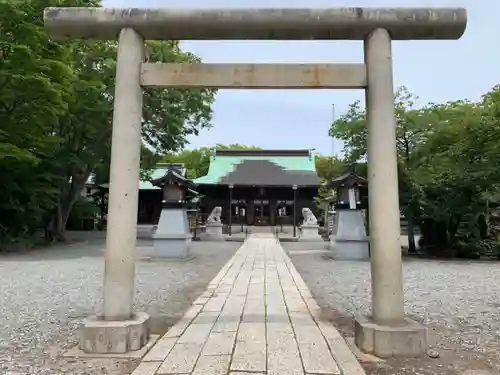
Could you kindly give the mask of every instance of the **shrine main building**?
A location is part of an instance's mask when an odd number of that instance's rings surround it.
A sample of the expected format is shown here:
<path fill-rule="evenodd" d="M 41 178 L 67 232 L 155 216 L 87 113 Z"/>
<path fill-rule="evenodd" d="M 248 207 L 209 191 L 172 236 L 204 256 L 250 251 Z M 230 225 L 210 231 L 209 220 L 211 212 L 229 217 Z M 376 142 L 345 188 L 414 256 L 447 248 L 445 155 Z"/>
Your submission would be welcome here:
<path fill-rule="evenodd" d="M 211 158 L 207 175 L 193 180 L 197 186 L 196 190 L 204 196 L 201 202 L 200 209 L 202 214 L 209 214 L 214 207 L 218 206 L 222 207 L 222 219 L 224 223 L 241 224 L 256 226 L 293 225 L 294 210 L 297 222 L 300 218 L 302 208 L 307 207 L 315 211 L 314 198 L 317 194 L 320 183 L 316 170 L 313 152 L 307 150 L 216 150 Z"/>
<path fill-rule="evenodd" d="M 222 207 L 222 220 L 224 224 L 258 226 L 293 225 L 294 210 L 297 225 L 300 221 L 302 208 L 307 207 L 316 212 L 314 198 L 317 194 L 320 183 L 315 166 L 314 154 L 308 149 L 290 150 L 246 150 L 215 150 L 211 157 L 208 174 L 192 181 L 196 184 L 196 192 L 200 194 L 198 207 L 201 217 L 206 217 L 216 205 Z M 148 181 L 140 181 L 138 224 L 157 224 L 161 210 L 162 192 Z M 170 168 L 174 168 L 181 174 L 187 177 L 185 168 L 181 165 L 159 164 L 152 172 L 151 179 L 161 178 Z"/>

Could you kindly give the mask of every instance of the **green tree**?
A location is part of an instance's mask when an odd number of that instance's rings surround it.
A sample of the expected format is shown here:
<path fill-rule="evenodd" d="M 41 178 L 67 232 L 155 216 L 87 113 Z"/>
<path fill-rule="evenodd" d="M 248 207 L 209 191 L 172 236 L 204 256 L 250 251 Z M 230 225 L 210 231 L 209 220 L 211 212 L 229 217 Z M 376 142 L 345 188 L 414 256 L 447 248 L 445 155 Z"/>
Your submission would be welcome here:
<path fill-rule="evenodd" d="M 343 162 L 339 159 L 335 157 L 331 157 L 317 154 L 315 156 L 315 165 L 316 171 L 321 182 L 321 184 L 318 190 L 318 193 L 315 198 L 315 203 L 321 212 L 325 209 L 325 204 L 324 206 L 325 199 L 331 196 L 333 192 L 327 185 L 328 182 L 342 174 L 344 170 L 345 166 Z"/>
<path fill-rule="evenodd" d="M 187 174 L 188 178 L 193 179 L 201 177 L 207 174 L 210 162 L 210 158 L 213 152 L 212 148 L 204 147 L 203 148 L 193 149 L 186 149 L 179 153 L 174 153 L 168 154 L 161 159 L 161 162 L 166 163 L 182 163 L 186 166 Z"/>
<path fill-rule="evenodd" d="M 414 252 L 416 248 L 414 235 L 413 212 L 412 208 L 415 203 L 411 198 L 414 185 L 409 172 L 413 165 L 412 155 L 416 147 L 423 142 L 429 124 L 420 111 L 415 109 L 415 105 L 418 98 L 404 86 L 396 89 L 395 99 L 396 145 L 399 159 L 400 205 L 408 221 L 408 228 L 409 250 Z M 367 158 L 367 141 L 366 110 L 360 106 L 361 102 L 357 101 L 350 105 L 348 112 L 333 123 L 330 129 L 330 135 L 344 142 L 344 153 L 346 162 L 351 163 Z"/>
<path fill-rule="evenodd" d="M 461 101 L 429 106 L 422 111 L 433 117 L 433 129 L 429 132 L 425 143 L 421 145 L 417 154 L 420 164 L 414 171 L 414 177 L 421 188 L 419 220 L 427 243 L 440 251 L 451 249 L 455 255 L 462 243 L 475 243 L 484 239 L 490 235 L 488 228 L 491 204 L 499 201 L 500 174 L 497 167 L 500 160 L 500 150 L 495 140 L 500 134 L 497 109 L 499 104 L 496 89 L 486 95 L 481 103 Z M 484 223 L 486 230 L 482 230 L 480 222 Z"/>
<path fill-rule="evenodd" d="M 339 158 L 326 156 L 319 154 L 315 154 L 315 165 L 318 176 L 321 180 L 325 181 L 329 181 L 343 173 L 345 165 Z"/>
<path fill-rule="evenodd" d="M 5 0 L 0 5 L 1 29 L 0 96 L 0 171 L 9 184 L 3 187 L 0 196 L 1 217 L 9 218 L 8 222 L 1 222 L 3 233 L 13 236 L 45 226 L 50 237 L 57 240 L 64 240 L 64 232 L 71 209 L 81 196 L 82 189 L 91 173 L 96 173 L 98 180 L 108 180 L 116 52 L 116 43 L 97 41 L 74 41 L 59 43 L 50 40 L 43 27 L 42 15 L 44 7 L 61 5 L 100 6 L 98 1 L 54 1 Z M 212 104 L 215 92 L 211 90 L 147 89 L 144 93 L 144 111 L 142 131 L 143 146 L 143 161 L 146 166 L 154 164 L 161 154 L 181 149 L 186 143 L 187 137 L 210 125 Z M 198 58 L 192 54 L 181 51 L 177 42 L 150 42 L 146 48 L 148 62 L 198 62 Z"/>
<path fill-rule="evenodd" d="M 81 194 L 82 189 L 90 174 L 100 165 L 109 166 L 111 139 L 113 86 L 115 66 L 116 43 L 97 43 L 93 42 L 89 45 L 79 46 L 74 56 L 76 77 L 73 87 L 80 92 L 72 97 L 68 113 L 62 122 L 65 128 L 60 135 L 63 140 L 60 151 L 62 155 L 59 160 L 70 161 L 63 164 L 61 172 L 66 171 L 66 175 L 60 189 L 61 193 L 59 203 L 51 225 L 51 230 L 58 240 L 63 239 L 64 229 L 72 207 Z M 214 98 L 214 90 L 146 89 L 144 93 L 144 105 L 142 135 L 144 144 L 143 153 L 143 165 L 149 167 L 144 162 L 153 163 L 157 158 L 153 156 L 167 152 L 179 149 L 185 145 L 187 136 L 198 133 L 201 128 L 210 127 L 211 111 L 211 104 Z M 154 62 L 191 62 L 200 61 L 196 57 L 179 49 L 177 42 L 152 42 L 147 44 L 148 60 Z"/>
<path fill-rule="evenodd" d="M 447 253 L 456 255 L 466 249 L 470 256 L 472 246 L 474 252 L 492 237 L 493 227 L 490 220 L 492 208 L 499 204 L 499 190 L 500 182 L 498 168 L 500 150 L 495 141 L 499 137 L 500 101 L 499 87 L 495 87 L 479 102 L 459 101 L 436 104 L 432 103 L 418 109 L 414 107 L 415 97 L 404 88 L 398 90 L 395 100 L 401 207 L 407 217 L 418 224 L 423 234 L 423 244 L 434 253 Z M 364 121 L 364 110 L 355 102 L 346 114 L 332 125 L 330 134 L 344 141 L 348 161 L 366 157 L 366 127 Z"/>
<path fill-rule="evenodd" d="M 0 4 L 0 97 L 0 173 L 3 183 L 0 189 L 0 242 L 7 237 L 18 237 L 32 234 L 35 229 L 43 226 L 46 211 L 52 207 L 57 197 L 55 186 L 58 177 L 53 174 L 51 166 L 56 160 L 54 150 L 60 140 L 56 134 L 51 133 L 51 129 L 67 111 L 71 93 L 69 89 L 73 78 L 73 72 L 66 62 L 71 54 L 71 45 L 63 45 L 52 42 L 43 31 L 40 17 L 44 2 L 18 1 L 1 1 Z"/>
<path fill-rule="evenodd" d="M 398 153 L 401 159 L 406 162 L 410 160 L 413 149 L 422 142 L 422 137 L 428 125 L 421 116 L 421 112 L 415 109 L 415 105 L 418 97 L 408 91 L 407 87 L 403 86 L 397 89 L 395 96 L 395 104 L 396 138 Z M 361 107 L 360 101 L 356 101 L 350 105 L 347 113 L 342 116 L 333 123 L 329 131 L 330 136 L 343 141 L 344 145 L 343 152 L 345 156 L 345 161 L 349 163 L 356 162 L 367 157 L 367 138 L 366 115 L 365 109 Z"/>

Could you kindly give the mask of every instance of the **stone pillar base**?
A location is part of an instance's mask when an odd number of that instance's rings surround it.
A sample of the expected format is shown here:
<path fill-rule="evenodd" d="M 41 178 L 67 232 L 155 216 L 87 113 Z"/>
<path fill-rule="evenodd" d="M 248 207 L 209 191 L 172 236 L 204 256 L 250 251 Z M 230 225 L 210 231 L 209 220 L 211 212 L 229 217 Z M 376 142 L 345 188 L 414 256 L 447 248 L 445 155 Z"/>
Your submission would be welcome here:
<path fill-rule="evenodd" d="M 426 327 L 410 319 L 405 318 L 405 323 L 397 326 L 385 326 L 377 324 L 365 317 L 358 317 L 355 322 L 355 341 L 356 345 L 362 352 L 374 355 L 381 358 L 398 357 L 415 357 L 427 353 L 427 342 Z"/>
<path fill-rule="evenodd" d="M 133 351 L 139 350 L 147 344 L 150 336 L 150 316 L 144 312 L 135 313 L 131 320 L 121 321 L 108 321 L 98 316 L 87 318 L 84 322 L 80 332 L 79 343 L 79 348 L 86 353 L 99 354 L 121 354 Z"/>
<path fill-rule="evenodd" d="M 317 241 L 322 242 L 324 241 L 320 234 L 319 233 L 319 225 L 302 225 L 300 228 L 301 233 L 300 234 L 299 241 Z"/>
<path fill-rule="evenodd" d="M 332 238 L 330 245 L 331 256 L 335 260 L 367 260 L 370 258 L 369 247 L 369 240 L 351 240 L 347 239 Z"/>
<path fill-rule="evenodd" d="M 153 237 L 153 246 L 149 253 L 144 255 L 155 258 L 178 259 L 188 259 L 191 255 L 191 246 L 192 238 L 191 234 L 181 235 L 159 235 L 155 234 Z"/>
<path fill-rule="evenodd" d="M 208 240 L 223 241 L 224 241 L 223 228 L 223 224 L 206 224 L 206 230 L 204 235 L 204 239 Z"/>

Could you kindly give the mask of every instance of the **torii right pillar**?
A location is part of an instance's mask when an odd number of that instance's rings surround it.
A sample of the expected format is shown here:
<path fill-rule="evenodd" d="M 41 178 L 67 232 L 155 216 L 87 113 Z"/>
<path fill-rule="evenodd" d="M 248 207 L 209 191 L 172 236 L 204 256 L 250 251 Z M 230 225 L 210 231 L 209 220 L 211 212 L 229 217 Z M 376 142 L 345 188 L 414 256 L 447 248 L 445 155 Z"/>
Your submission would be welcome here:
<path fill-rule="evenodd" d="M 387 30 L 379 28 L 371 32 L 364 41 L 365 62 L 367 71 L 366 104 L 368 139 L 368 175 L 372 295 L 372 316 L 358 318 L 355 325 L 356 345 L 364 352 L 371 353 L 379 357 L 406 356 L 416 356 L 427 352 L 426 330 L 424 326 L 405 317 L 404 312 L 404 303 L 401 247 L 400 242 L 400 219 L 395 117 L 391 41 L 391 37 Z"/>

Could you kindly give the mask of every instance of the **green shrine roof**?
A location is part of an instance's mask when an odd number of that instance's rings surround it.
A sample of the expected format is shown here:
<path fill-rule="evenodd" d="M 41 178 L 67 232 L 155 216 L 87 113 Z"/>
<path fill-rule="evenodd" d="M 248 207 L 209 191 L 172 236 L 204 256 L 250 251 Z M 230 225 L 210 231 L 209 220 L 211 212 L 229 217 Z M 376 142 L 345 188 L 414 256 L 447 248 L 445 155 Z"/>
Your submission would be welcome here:
<path fill-rule="evenodd" d="M 217 150 L 212 157 L 207 175 L 193 180 L 195 184 L 210 185 L 219 184 L 223 185 L 246 186 L 319 186 L 320 182 L 315 169 L 314 155 L 308 150 Z"/>
<path fill-rule="evenodd" d="M 169 168 L 166 166 L 158 165 L 157 167 L 153 169 L 150 175 L 150 180 L 155 180 L 164 176 L 168 170 Z M 146 180 L 140 180 L 139 183 L 139 190 L 150 190 L 159 189 L 159 187 L 153 186 L 150 181 Z"/>
<path fill-rule="evenodd" d="M 139 185 L 139 190 L 151 190 L 158 189 L 160 188 L 155 186 L 149 181 L 153 181 L 163 177 L 173 166 L 177 166 L 173 164 L 169 163 L 164 164 L 160 163 L 161 164 L 157 164 L 155 168 L 153 168 L 149 176 L 149 180 L 140 180 Z M 186 172 L 184 165 L 179 164 L 178 166 L 181 170 L 180 171 L 182 176 L 185 176 Z"/>

